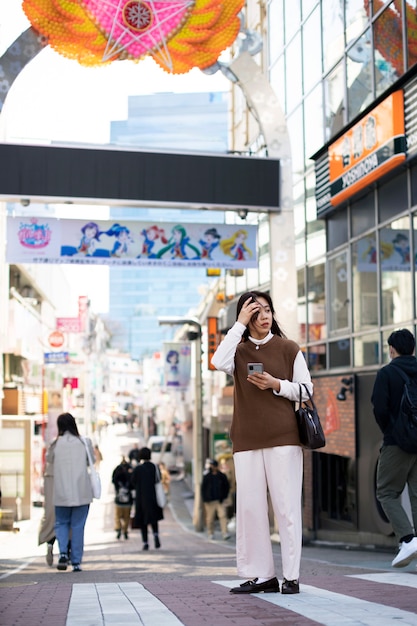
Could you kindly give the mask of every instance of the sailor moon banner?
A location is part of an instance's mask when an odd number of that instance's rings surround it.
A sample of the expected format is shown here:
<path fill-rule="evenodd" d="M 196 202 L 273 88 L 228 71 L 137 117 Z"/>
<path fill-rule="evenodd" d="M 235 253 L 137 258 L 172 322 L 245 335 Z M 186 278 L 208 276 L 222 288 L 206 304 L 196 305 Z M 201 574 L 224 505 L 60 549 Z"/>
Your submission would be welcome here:
<path fill-rule="evenodd" d="M 257 267 L 257 226 L 221 224 L 160 223 L 129 221 L 100 221 L 66 220 L 51 218 L 22 216 L 7 218 L 7 248 L 6 259 L 8 263 L 37 263 L 98 264 L 136 266 L 191 266 L 216 267 L 230 269 Z"/>

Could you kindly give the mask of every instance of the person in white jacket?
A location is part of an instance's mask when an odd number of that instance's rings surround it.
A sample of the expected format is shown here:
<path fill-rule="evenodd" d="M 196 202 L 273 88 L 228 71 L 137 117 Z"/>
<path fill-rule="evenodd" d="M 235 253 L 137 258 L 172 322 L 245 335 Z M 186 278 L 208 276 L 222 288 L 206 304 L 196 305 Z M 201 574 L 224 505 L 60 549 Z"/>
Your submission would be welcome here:
<path fill-rule="evenodd" d="M 69 537 L 71 536 L 71 564 L 75 572 L 81 571 L 81 564 L 84 546 L 84 529 L 93 495 L 88 469 L 88 461 L 86 445 L 89 446 L 91 457 L 93 457 L 93 449 L 91 440 L 87 438 L 83 440 L 80 436 L 74 417 L 69 413 L 63 413 L 57 417 L 58 436 L 48 449 L 46 461 L 54 464 L 54 495 L 55 517 L 55 534 L 59 544 L 60 556 L 57 569 L 63 571 L 67 569 L 69 562 L 67 550 Z"/>

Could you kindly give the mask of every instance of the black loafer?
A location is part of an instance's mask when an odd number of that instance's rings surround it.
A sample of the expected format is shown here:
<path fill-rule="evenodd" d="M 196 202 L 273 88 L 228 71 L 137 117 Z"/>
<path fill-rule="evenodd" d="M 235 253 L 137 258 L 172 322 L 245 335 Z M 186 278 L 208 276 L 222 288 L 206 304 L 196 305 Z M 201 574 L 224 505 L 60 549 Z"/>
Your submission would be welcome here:
<path fill-rule="evenodd" d="M 258 578 L 244 582 L 238 587 L 230 589 L 230 593 L 241 594 L 259 593 L 263 592 L 266 593 L 279 592 L 279 583 L 276 577 L 275 577 L 267 581 L 261 583 L 257 583 Z"/>
<path fill-rule="evenodd" d="M 282 585 L 281 592 L 283 594 L 296 594 L 300 592 L 299 587 L 299 581 L 297 580 L 293 580 L 289 581 L 284 578 Z"/>

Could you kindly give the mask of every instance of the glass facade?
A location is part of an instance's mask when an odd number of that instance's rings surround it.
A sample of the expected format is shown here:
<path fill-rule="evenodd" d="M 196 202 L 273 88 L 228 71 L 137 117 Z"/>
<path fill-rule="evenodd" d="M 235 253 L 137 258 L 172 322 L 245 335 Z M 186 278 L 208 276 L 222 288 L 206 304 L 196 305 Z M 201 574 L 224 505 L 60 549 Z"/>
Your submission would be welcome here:
<path fill-rule="evenodd" d="M 292 151 L 298 297 L 299 338 L 312 369 L 338 369 L 372 367 L 384 362 L 387 331 L 400 325 L 413 327 L 417 318 L 415 295 L 417 280 L 411 264 L 416 249 L 415 212 L 417 199 L 416 166 L 412 164 L 377 182 L 338 206 L 323 219 L 317 219 L 313 155 L 337 137 L 389 90 L 408 72 L 412 75 L 417 63 L 417 1 L 398 0 L 387 2 L 376 0 L 315 1 L 269 0 L 267 18 L 268 41 L 267 64 L 271 84 L 278 96 L 286 116 Z"/>

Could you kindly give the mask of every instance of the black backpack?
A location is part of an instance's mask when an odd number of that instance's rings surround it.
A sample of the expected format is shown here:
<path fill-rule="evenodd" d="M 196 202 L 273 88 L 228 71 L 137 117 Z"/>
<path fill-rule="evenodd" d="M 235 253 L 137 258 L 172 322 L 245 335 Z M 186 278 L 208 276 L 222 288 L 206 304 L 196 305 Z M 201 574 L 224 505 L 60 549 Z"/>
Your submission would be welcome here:
<path fill-rule="evenodd" d="M 392 435 L 397 445 L 403 450 L 409 453 L 417 454 L 417 378 L 411 378 L 400 368 L 392 363 L 393 366 L 401 376 L 404 381 L 404 384 L 399 413 L 393 423 L 392 431 Z"/>

